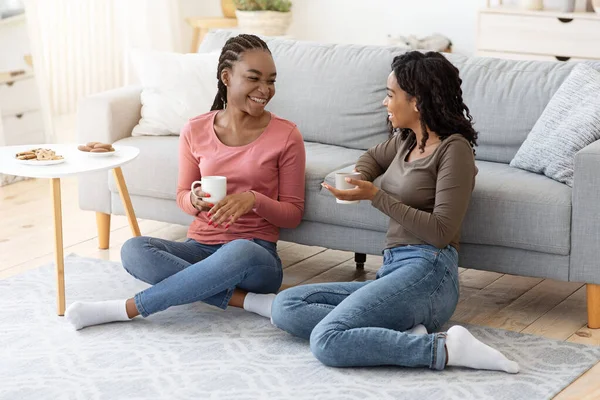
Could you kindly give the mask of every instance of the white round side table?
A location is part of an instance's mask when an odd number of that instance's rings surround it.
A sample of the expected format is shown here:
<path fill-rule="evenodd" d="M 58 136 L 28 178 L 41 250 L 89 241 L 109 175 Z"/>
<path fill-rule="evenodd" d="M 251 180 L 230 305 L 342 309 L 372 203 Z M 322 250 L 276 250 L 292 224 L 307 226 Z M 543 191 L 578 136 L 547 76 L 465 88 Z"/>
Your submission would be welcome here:
<path fill-rule="evenodd" d="M 70 144 L 38 144 L 0 147 L 0 173 L 33 178 L 45 178 L 50 180 L 53 203 L 53 207 L 55 234 L 55 254 L 57 285 L 57 305 L 58 315 L 64 315 L 65 307 L 64 264 L 60 179 L 64 177 L 112 169 L 121 198 L 123 202 L 130 227 L 134 236 L 141 235 L 123 175 L 121 166 L 135 159 L 139 154 L 139 149 L 131 146 L 117 146 L 115 153 L 106 157 L 94 157 L 78 150 L 76 145 Z M 61 164 L 49 165 L 24 165 L 15 158 L 14 154 L 36 148 L 45 148 L 54 150 L 57 155 L 62 155 L 65 161 Z M 110 223 L 110 214 L 105 218 L 104 214 L 97 213 L 97 221 L 99 228 Z M 100 248 L 108 248 L 108 236 L 99 238 Z M 99 229 L 99 231 L 109 231 L 109 229 Z"/>

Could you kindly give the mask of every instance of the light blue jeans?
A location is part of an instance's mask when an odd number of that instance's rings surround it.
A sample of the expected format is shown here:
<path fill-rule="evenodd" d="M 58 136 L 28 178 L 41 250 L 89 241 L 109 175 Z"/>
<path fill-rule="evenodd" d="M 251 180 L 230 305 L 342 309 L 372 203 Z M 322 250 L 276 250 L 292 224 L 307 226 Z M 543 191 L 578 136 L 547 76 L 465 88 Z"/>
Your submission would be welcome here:
<path fill-rule="evenodd" d="M 236 240 L 220 245 L 205 245 L 191 239 L 182 242 L 178 242 L 142 236 L 129 239 L 122 247 L 121 256 L 124 269 L 134 277 L 154 286 L 136 294 L 134 298 L 137 309 L 143 317 L 165 310 L 170 307 L 200 301 L 226 309 L 235 288 L 258 293 L 275 293 L 280 287 L 283 275 L 281 262 L 278 256 L 275 243 L 257 239 L 249 240 Z"/>
<path fill-rule="evenodd" d="M 411 335 L 403 332 L 419 324 L 423 324 L 429 332 L 434 332 L 447 322 L 455 310 L 459 296 L 458 273 L 458 254 L 455 248 L 449 246 L 441 250 L 429 245 L 409 245 L 384 250 L 384 264 L 378 271 L 375 280 L 364 282 L 346 282 L 303 285 L 287 289 L 278 294 L 272 308 L 272 320 L 276 326 L 294 335 L 310 340 L 310 347 L 316 358 L 326 365 L 338 367 L 394 365 L 409 367 L 427 367 L 441 371 L 446 365 L 445 333 L 436 333 L 424 335 Z"/>

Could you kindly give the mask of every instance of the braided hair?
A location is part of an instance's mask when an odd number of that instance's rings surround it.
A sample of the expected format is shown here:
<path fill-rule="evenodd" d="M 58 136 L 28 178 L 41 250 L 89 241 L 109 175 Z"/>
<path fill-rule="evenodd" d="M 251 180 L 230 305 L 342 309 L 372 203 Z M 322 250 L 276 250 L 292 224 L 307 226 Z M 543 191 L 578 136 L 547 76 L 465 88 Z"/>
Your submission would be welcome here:
<path fill-rule="evenodd" d="M 467 106 L 463 101 L 461 85 L 462 81 L 459 76 L 459 70 L 441 54 L 437 52 L 422 53 L 418 51 L 412 51 L 393 58 L 392 69 L 400 88 L 412 98 L 416 97 L 416 104 L 420 114 L 420 123 L 422 130 L 422 138 L 419 148 L 422 153 L 429 136 L 427 126 L 443 140 L 453 134 L 460 133 L 470 143 L 474 153 L 474 148 L 477 144 L 478 133 L 473 129 L 473 119 Z M 406 139 L 413 130 L 406 128 L 400 129 L 402 141 Z"/>
<path fill-rule="evenodd" d="M 240 60 L 243 53 L 250 50 L 261 49 L 267 51 L 270 55 L 270 50 L 265 42 L 257 36 L 248 34 L 241 34 L 227 40 L 220 54 L 218 68 L 217 67 L 218 90 L 210 111 L 225 109 L 227 102 L 227 88 L 221 78 L 222 71 L 227 68 L 232 68 L 234 63 Z"/>

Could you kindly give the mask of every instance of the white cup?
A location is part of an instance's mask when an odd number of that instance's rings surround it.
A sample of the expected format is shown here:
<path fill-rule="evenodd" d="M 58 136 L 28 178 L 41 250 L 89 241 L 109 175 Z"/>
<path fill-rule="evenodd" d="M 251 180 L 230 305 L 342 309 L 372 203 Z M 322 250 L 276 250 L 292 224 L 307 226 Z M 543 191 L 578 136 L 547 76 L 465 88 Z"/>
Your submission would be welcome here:
<path fill-rule="evenodd" d="M 355 188 L 355 186 L 348 183 L 345 179 L 347 178 L 360 179 L 361 175 L 360 173 L 354 172 L 347 173 L 341 172 L 336 172 L 335 177 L 335 183 L 336 189 L 341 190 L 350 190 Z M 357 204 L 361 201 L 357 200 L 352 200 L 354 201 L 336 199 L 337 203 L 342 204 Z"/>
<path fill-rule="evenodd" d="M 194 190 L 197 184 L 201 185 L 202 192 L 210 194 L 210 197 L 206 197 L 202 198 L 203 201 L 215 204 L 219 201 L 226 197 L 227 193 L 227 181 L 226 177 L 222 176 L 206 176 L 202 177 L 200 181 L 194 181 L 191 186 L 192 194 L 196 197 Z"/>

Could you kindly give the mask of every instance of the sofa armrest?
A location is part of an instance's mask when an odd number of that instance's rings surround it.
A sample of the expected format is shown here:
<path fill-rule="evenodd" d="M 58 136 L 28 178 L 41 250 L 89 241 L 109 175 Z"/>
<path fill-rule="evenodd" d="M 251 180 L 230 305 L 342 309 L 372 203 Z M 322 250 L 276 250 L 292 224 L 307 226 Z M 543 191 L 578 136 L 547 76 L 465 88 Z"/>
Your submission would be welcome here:
<path fill-rule="evenodd" d="M 140 87 L 123 87 L 89 96 L 83 99 L 79 104 L 77 120 L 77 139 L 80 144 L 92 141 L 98 141 L 111 144 L 121 139 L 131 136 L 132 130 L 139 121 L 141 114 Z M 81 209 L 111 214 L 111 195 L 108 184 L 109 179 L 113 179 L 106 170 L 87 174 L 78 178 L 79 204 Z"/>
<path fill-rule="evenodd" d="M 130 136 L 133 129 L 139 121 L 141 114 L 141 87 L 129 86 L 96 94 L 86 97 L 79 103 L 77 119 L 77 139 L 80 144 L 92 141 L 98 141 L 111 144 L 119 140 Z"/>
<path fill-rule="evenodd" d="M 600 140 L 587 146 L 576 154 L 575 158 L 574 179 L 572 201 L 571 246 L 570 269 L 569 280 L 571 281 L 600 284 L 600 259 L 597 248 L 600 242 Z"/>

